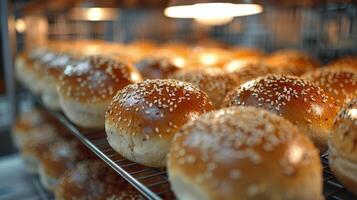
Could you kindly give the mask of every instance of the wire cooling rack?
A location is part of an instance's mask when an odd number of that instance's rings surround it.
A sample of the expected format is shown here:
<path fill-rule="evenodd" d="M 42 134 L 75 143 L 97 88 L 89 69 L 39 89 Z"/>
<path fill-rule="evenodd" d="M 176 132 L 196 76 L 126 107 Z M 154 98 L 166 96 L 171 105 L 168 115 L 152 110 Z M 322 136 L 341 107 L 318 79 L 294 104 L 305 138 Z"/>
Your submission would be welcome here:
<path fill-rule="evenodd" d="M 48 110 L 52 114 L 82 142 L 100 158 L 104 161 L 139 191 L 149 199 L 153 200 L 168 199 L 175 199 L 175 198 L 171 190 L 166 171 L 165 169 L 160 169 L 147 167 L 128 160 L 124 158 L 113 150 L 109 145 L 104 130 L 96 130 L 79 128 L 70 121 L 68 119 L 62 112 Z M 324 186 L 323 194 L 326 200 L 355 200 L 357 197 L 347 190 L 334 176 L 328 166 L 328 153 L 321 154 L 321 160 L 323 168 L 323 182 Z M 41 105 L 43 105 L 38 97 L 34 97 L 37 102 Z"/>

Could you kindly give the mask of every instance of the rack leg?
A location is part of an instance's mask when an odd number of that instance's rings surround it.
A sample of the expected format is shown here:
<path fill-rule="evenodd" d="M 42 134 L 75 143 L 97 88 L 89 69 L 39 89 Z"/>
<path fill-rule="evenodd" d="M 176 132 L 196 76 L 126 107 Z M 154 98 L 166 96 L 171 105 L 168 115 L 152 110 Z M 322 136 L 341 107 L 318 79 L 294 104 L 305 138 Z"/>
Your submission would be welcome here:
<path fill-rule="evenodd" d="M 1 43 L 1 47 L 3 52 L 2 57 L 5 74 L 5 78 L 6 88 L 7 99 L 9 103 L 9 107 L 10 111 L 9 116 L 11 124 L 12 124 L 16 116 L 17 111 L 16 102 L 16 89 L 14 71 L 12 60 L 13 58 L 11 54 L 11 48 L 9 38 L 8 15 L 8 1 L 6 0 L 1 0 L 0 3 L 0 29 Z"/>

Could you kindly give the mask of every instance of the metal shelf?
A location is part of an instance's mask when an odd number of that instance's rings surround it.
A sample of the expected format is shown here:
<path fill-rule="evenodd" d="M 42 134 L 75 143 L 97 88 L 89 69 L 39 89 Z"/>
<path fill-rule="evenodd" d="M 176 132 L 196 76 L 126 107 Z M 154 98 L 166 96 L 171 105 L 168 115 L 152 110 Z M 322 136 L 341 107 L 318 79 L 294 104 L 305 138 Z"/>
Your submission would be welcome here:
<path fill-rule="evenodd" d="M 65 126 L 82 142 L 96 154 L 100 158 L 104 161 L 139 191 L 149 199 L 155 200 L 164 199 L 175 199 L 175 198 L 170 188 L 170 184 L 168 180 L 166 170 L 162 169 L 152 168 L 144 166 L 128 160 L 124 158 L 113 150 L 109 145 L 107 141 L 105 132 L 102 130 L 95 130 L 79 128 L 70 121 L 64 115 L 62 112 L 54 111 L 48 111 L 51 113 Z M 350 200 L 357 198 L 343 186 L 334 176 L 330 170 L 328 164 L 328 153 L 321 154 L 321 160 L 323 167 L 323 182 L 324 186 L 323 194 L 326 200 Z M 39 104 L 42 105 L 41 101 L 38 97 L 34 97 Z"/>

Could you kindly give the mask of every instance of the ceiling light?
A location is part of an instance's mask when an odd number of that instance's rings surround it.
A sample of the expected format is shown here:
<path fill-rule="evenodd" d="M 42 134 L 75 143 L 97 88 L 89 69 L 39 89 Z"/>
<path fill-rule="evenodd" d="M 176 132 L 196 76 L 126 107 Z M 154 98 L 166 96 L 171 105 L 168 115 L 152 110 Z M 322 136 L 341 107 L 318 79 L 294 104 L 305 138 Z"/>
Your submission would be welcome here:
<path fill-rule="evenodd" d="M 190 18 L 194 19 L 199 22 L 209 25 L 219 25 L 230 22 L 234 17 L 251 15 L 260 13 L 263 9 L 261 5 L 255 4 L 248 4 L 244 3 L 236 4 L 232 3 L 216 2 L 198 3 L 188 4 L 184 4 L 179 2 L 175 2 L 164 10 L 164 14 L 169 17 L 176 18 Z"/>

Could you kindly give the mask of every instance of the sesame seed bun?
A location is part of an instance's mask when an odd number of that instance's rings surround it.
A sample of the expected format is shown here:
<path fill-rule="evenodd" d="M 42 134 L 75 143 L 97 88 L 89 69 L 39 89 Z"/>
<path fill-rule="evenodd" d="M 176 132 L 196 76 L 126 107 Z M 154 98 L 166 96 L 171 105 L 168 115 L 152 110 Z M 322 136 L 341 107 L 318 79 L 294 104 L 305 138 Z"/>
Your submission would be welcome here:
<path fill-rule="evenodd" d="M 70 140 L 68 141 L 58 141 L 54 143 L 49 147 L 48 151 L 44 152 L 40 159 L 39 174 L 42 185 L 47 189 L 51 191 L 57 186 L 59 178 L 64 174 L 66 170 L 72 169 L 77 163 L 84 160 L 93 159 L 96 157 L 91 151 L 80 142 L 76 140 Z"/>
<path fill-rule="evenodd" d="M 208 96 L 215 108 L 219 108 L 221 105 L 225 96 L 226 96 L 228 92 L 235 88 L 237 86 L 236 81 L 230 74 L 221 69 L 217 68 L 200 68 L 198 69 L 182 70 L 177 72 L 170 77 L 173 79 L 188 82 L 190 83 L 207 93 Z"/>
<path fill-rule="evenodd" d="M 41 78 L 38 80 L 40 85 L 41 91 L 42 89 L 41 96 L 42 100 L 45 106 L 51 109 L 58 110 L 60 110 L 59 98 L 57 94 L 57 85 L 60 77 L 65 69 L 65 67 L 73 62 L 74 62 L 74 58 L 70 55 L 65 53 L 53 52 L 53 57 L 49 60 L 45 62 L 41 63 Z"/>
<path fill-rule="evenodd" d="M 317 150 L 307 137 L 300 133 L 297 128 L 285 119 L 267 111 L 251 107 L 231 107 L 204 114 L 195 120 L 185 124 L 175 136 L 168 157 L 168 173 L 172 188 L 178 199 L 218 199 L 233 200 L 238 198 L 246 199 L 322 199 L 322 170 Z"/>
<path fill-rule="evenodd" d="M 48 150 L 53 143 L 60 140 L 61 140 L 65 139 L 59 135 L 56 129 L 52 126 L 48 124 L 45 124 L 35 128 L 31 131 L 30 135 L 27 139 L 22 145 L 20 150 L 21 154 L 22 157 L 26 166 L 26 169 L 31 173 L 37 173 L 40 160 L 44 152 L 48 151 Z"/>
<path fill-rule="evenodd" d="M 337 113 L 337 108 L 334 100 L 330 97 L 322 89 L 307 81 L 298 77 L 281 75 L 269 75 L 247 82 L 226 96 L 224 106 L 233 106 L 238 105 L 260 107 L 284 117 L 298 127 L 302 133 L 306 134 L 322 152 L 327 149 L 327 137 L 332 126 L 333 120 Z"/>
<path fill-rule="evenodd" d="M 329 63 L 328 64 L 327 66 L 332 68 L 343 69 L 348 69 L 357 70 L 357 57 L 356 55 L 354 56 L 348 56 L 340 58 Z"/>
<path fill-rule="evenodd" d="M 335 120 L 329 139 L 329 164 L 332 171 L 336 176 L 338 180 L 342 182 L 350 191 L 357 195 L 357 176 L 356 172 L 357 170 L 357 148 L 356 144 L 357 138 L 357 99 L 354 99 L 341 110 Z"/>
<path fill-rule="evenodd" d="M 167 78 L 174 73 L 179 70 L 183 68 L 187 65 L 188 50 L 179 48 L 180 47 L 174 47 L 166 46 L 165 48 L 163 47 L 156 50 L 150 55 L 146 56 L 135 64 L 136 68 L 140 71 L 144 78 L 145 79 L 163 79 Z"/>
<path fill-rule="evenodd" d="M 38 62 L 42 56 L 43 57 L 46 53 L 48 49 L 41 47 L 37 47 L 28 52 L 24 52 L 18 55 L 17 56 L 15 60 L 15 68 L 16 78 L 27 88 L 32 92 L 35 94 L 39 94 L 41 93 L 41 89 L 38 81 L 40 77 L 39 72 L 38 66 Z"/>
<path fill-rule="evenodd" d="M 115 150 L 128 159 L 141 164 L 154 167 L 164 167 L 166 163 L 166 155 L 171 143 L 171 139 L 179 128 L 185 123 L 196 118 L 203 113 L 212 110 L 213 107 L 205 93 L 188 83 L 174 80 L 162 80 L 156 79 L 154 80 L 147 80 L 141 83 L 133 84 L 126 87 L 116 95 L 108 108 L 106 115 L 106 131 L 109 143 Z"/>
<path fill-rule="evenodd" d="M 55 199 L 59 200 L 78 199 L 97 199 L 95 200 L 123 199 L 144 200 L 145 198 L 140 194 L 131 186 L 120 176 L 113 170 L 109 168 L 106 164 L 101 161 L 97 160 L 91 160 L 78 163 L 75 167 L 67 171 L 61 178 L 58 186 L 55 190 Z"/>
<path fill-rule="evenodd" d="M 63 74 L 60 78 L 57 90 L 58 92 L 61 107 L 67 117 L 74 123 L 82 127 L 89 128 L 104 128 L 104 121 L 105 111 L 111 100 L 118 90 L 120 90 L 129 84 L 137 82 L 141 80 L 141 76 L 134 68 L 131 64 L 125 63 L 106 56 L 88 56 L 66 67 Z"/>
<path fill-rule="evenodd" d="M 285 74 L 300 75 L 301 75 L 318 67 L 320 67 L 320 63 L 316 59 L 301 51 L 294 50 L 290 49 L 283 49 L 274 52 L 266 57 L 263 61 L 264 64 L 277 68 Z"/>
<path fill-rule="evenodd" d="M 349 69 L 341 69 L 323 68 L 307 73 L 302 76 L 302 77 L 314 83 L 329 93 L 330 96 L 334 98 L 337 104 L 341 106 L 348 102 L 353 98 L 357 98 L 357 72 Z"/>
<path fill-rule="evenodd" d="M 278 68 L 272 67 L 264 64 L 260 62 L 252 63 L 245 64 L 235 60 L 233 60 L 225 66 L 225 70 L 229 72 L 233 77 L 236 81 L 237 85 L 240 85 L 248 81 L 259 77 L 262 76 L 270 74 L 282 74 L 286 73 L 282 71 Z"/>

